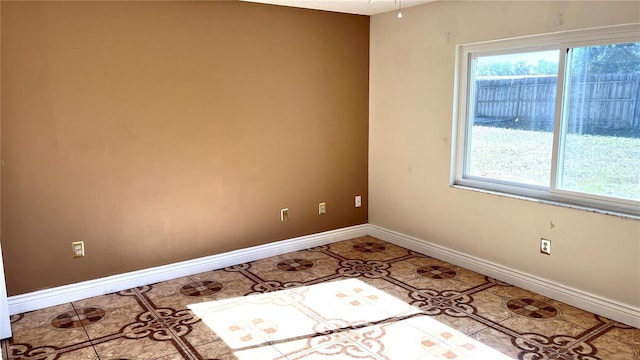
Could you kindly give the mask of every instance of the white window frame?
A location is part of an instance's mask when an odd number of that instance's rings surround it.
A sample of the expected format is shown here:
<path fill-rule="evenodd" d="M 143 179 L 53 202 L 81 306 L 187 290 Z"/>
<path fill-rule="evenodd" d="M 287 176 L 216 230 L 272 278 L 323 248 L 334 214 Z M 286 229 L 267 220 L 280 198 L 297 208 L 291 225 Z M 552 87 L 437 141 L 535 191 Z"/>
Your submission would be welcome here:
<path fill-rule="evenodd" d="M 453 126 L 451 186 L 552 203 L 560 205 L 635 218 L 640 218 L 640 201 L 636 201 L 570 191 L 556 188 L 558 173 L 562 159 L 559 155 L 563 150 L 557 148 L 561 146 L 560 137 L 564 131 L 561 127 L 566 126 L 565 115 L 562 111 L 568 99 L 563 98 L 563 94 L 568 94 L 568 86 L 565 82 L 565 67 L 567 50 L 571 48 L 617 43 L 640 42 L 640 23 L 569 31 L 460 45 L 456 46 L 456 66 L 454 92 Z M 553 140 L 551 176 L 549 187 L 531 185 L 465 175 L 465 159 L 468 151 L 469 137 L 468 122 L 473 89 L 470 73 L 473 56 L 486 56 L 539 51 L 560 49 L 557 89 L 557 96 Z"/>

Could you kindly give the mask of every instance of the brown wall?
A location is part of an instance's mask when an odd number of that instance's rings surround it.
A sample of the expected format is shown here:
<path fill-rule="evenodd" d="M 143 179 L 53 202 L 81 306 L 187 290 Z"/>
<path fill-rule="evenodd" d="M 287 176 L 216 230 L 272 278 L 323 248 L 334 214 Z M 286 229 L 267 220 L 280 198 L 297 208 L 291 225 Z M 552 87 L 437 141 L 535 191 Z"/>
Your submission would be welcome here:
<path fill-rule="evenodd" d="M 365 17 L 238 2 L 2 2 L 1 76 L 2 124 L 2 242 L 9 295 L 126 272 L 367 222 L 368 84 L 369 18 Z M 84 258 L 72 259 L 71 241 L 85 240 L 87 253 Z M 292 220 L 280 223 L 279 209 L 288 206 Z M 327 201 L 328 215 L 316 215 L 319 201 Z M 364 196 L 363 208 L 355 208 L 352 200 L 357 193 Z"/>

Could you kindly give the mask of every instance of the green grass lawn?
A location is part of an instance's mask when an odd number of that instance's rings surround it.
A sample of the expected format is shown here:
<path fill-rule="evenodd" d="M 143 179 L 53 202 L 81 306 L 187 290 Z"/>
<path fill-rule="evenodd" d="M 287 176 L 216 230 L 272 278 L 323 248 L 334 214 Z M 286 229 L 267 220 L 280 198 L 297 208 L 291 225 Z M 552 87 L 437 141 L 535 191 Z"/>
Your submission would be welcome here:
<path fill-rule="evenodd" d="M 640 138 L 584 135 L 568 134 L 565 144 L 564 169 L 560 188 L 569 190 L 630 199 L 640 200 Z M 471 159 L 470 174 L 473 175 L 548 187 L 550 182 L 553 134 L 548 132 L 517 130 L 484 126 L 474 126 L 472 132 Z"/>

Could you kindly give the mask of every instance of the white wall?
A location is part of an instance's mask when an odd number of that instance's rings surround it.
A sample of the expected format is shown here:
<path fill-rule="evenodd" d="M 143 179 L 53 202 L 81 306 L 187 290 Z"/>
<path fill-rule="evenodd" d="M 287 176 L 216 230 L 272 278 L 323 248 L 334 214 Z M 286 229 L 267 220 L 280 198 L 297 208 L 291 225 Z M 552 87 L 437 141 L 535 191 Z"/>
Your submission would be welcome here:
<path fill-rule="evenodd" d="M 369 223 L 384 227 L 593 294 L 635 307 L 640 306 L 640 221 L 449 187 L 453 107 L 455 46 L 459 44 L 589 27 L 640 22 L 640 2 L 584 1 L 537 1 L 531 2 L 439 1 L 425 5 L 403 9 L 403 20 L 397 20 L 394 12 L 371 17 L 370 81 Z M 553 256 L 540 255 L 538 249 L 540 237 L 552 239 Z"/>

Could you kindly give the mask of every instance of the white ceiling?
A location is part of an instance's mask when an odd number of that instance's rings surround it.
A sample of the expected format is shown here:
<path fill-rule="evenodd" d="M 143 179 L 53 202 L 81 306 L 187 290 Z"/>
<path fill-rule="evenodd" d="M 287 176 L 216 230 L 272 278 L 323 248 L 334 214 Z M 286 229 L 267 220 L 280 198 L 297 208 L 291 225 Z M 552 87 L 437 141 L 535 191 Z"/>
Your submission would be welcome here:
<path fill-rule="evenodd" d="M 432 2 L 437 0 L 240 0 L 244 1 L 302 8 L 321 10 L 336 12 L 365 15 L 371 15 L 398 10 L 400 5 L 404 8 Z"/>

